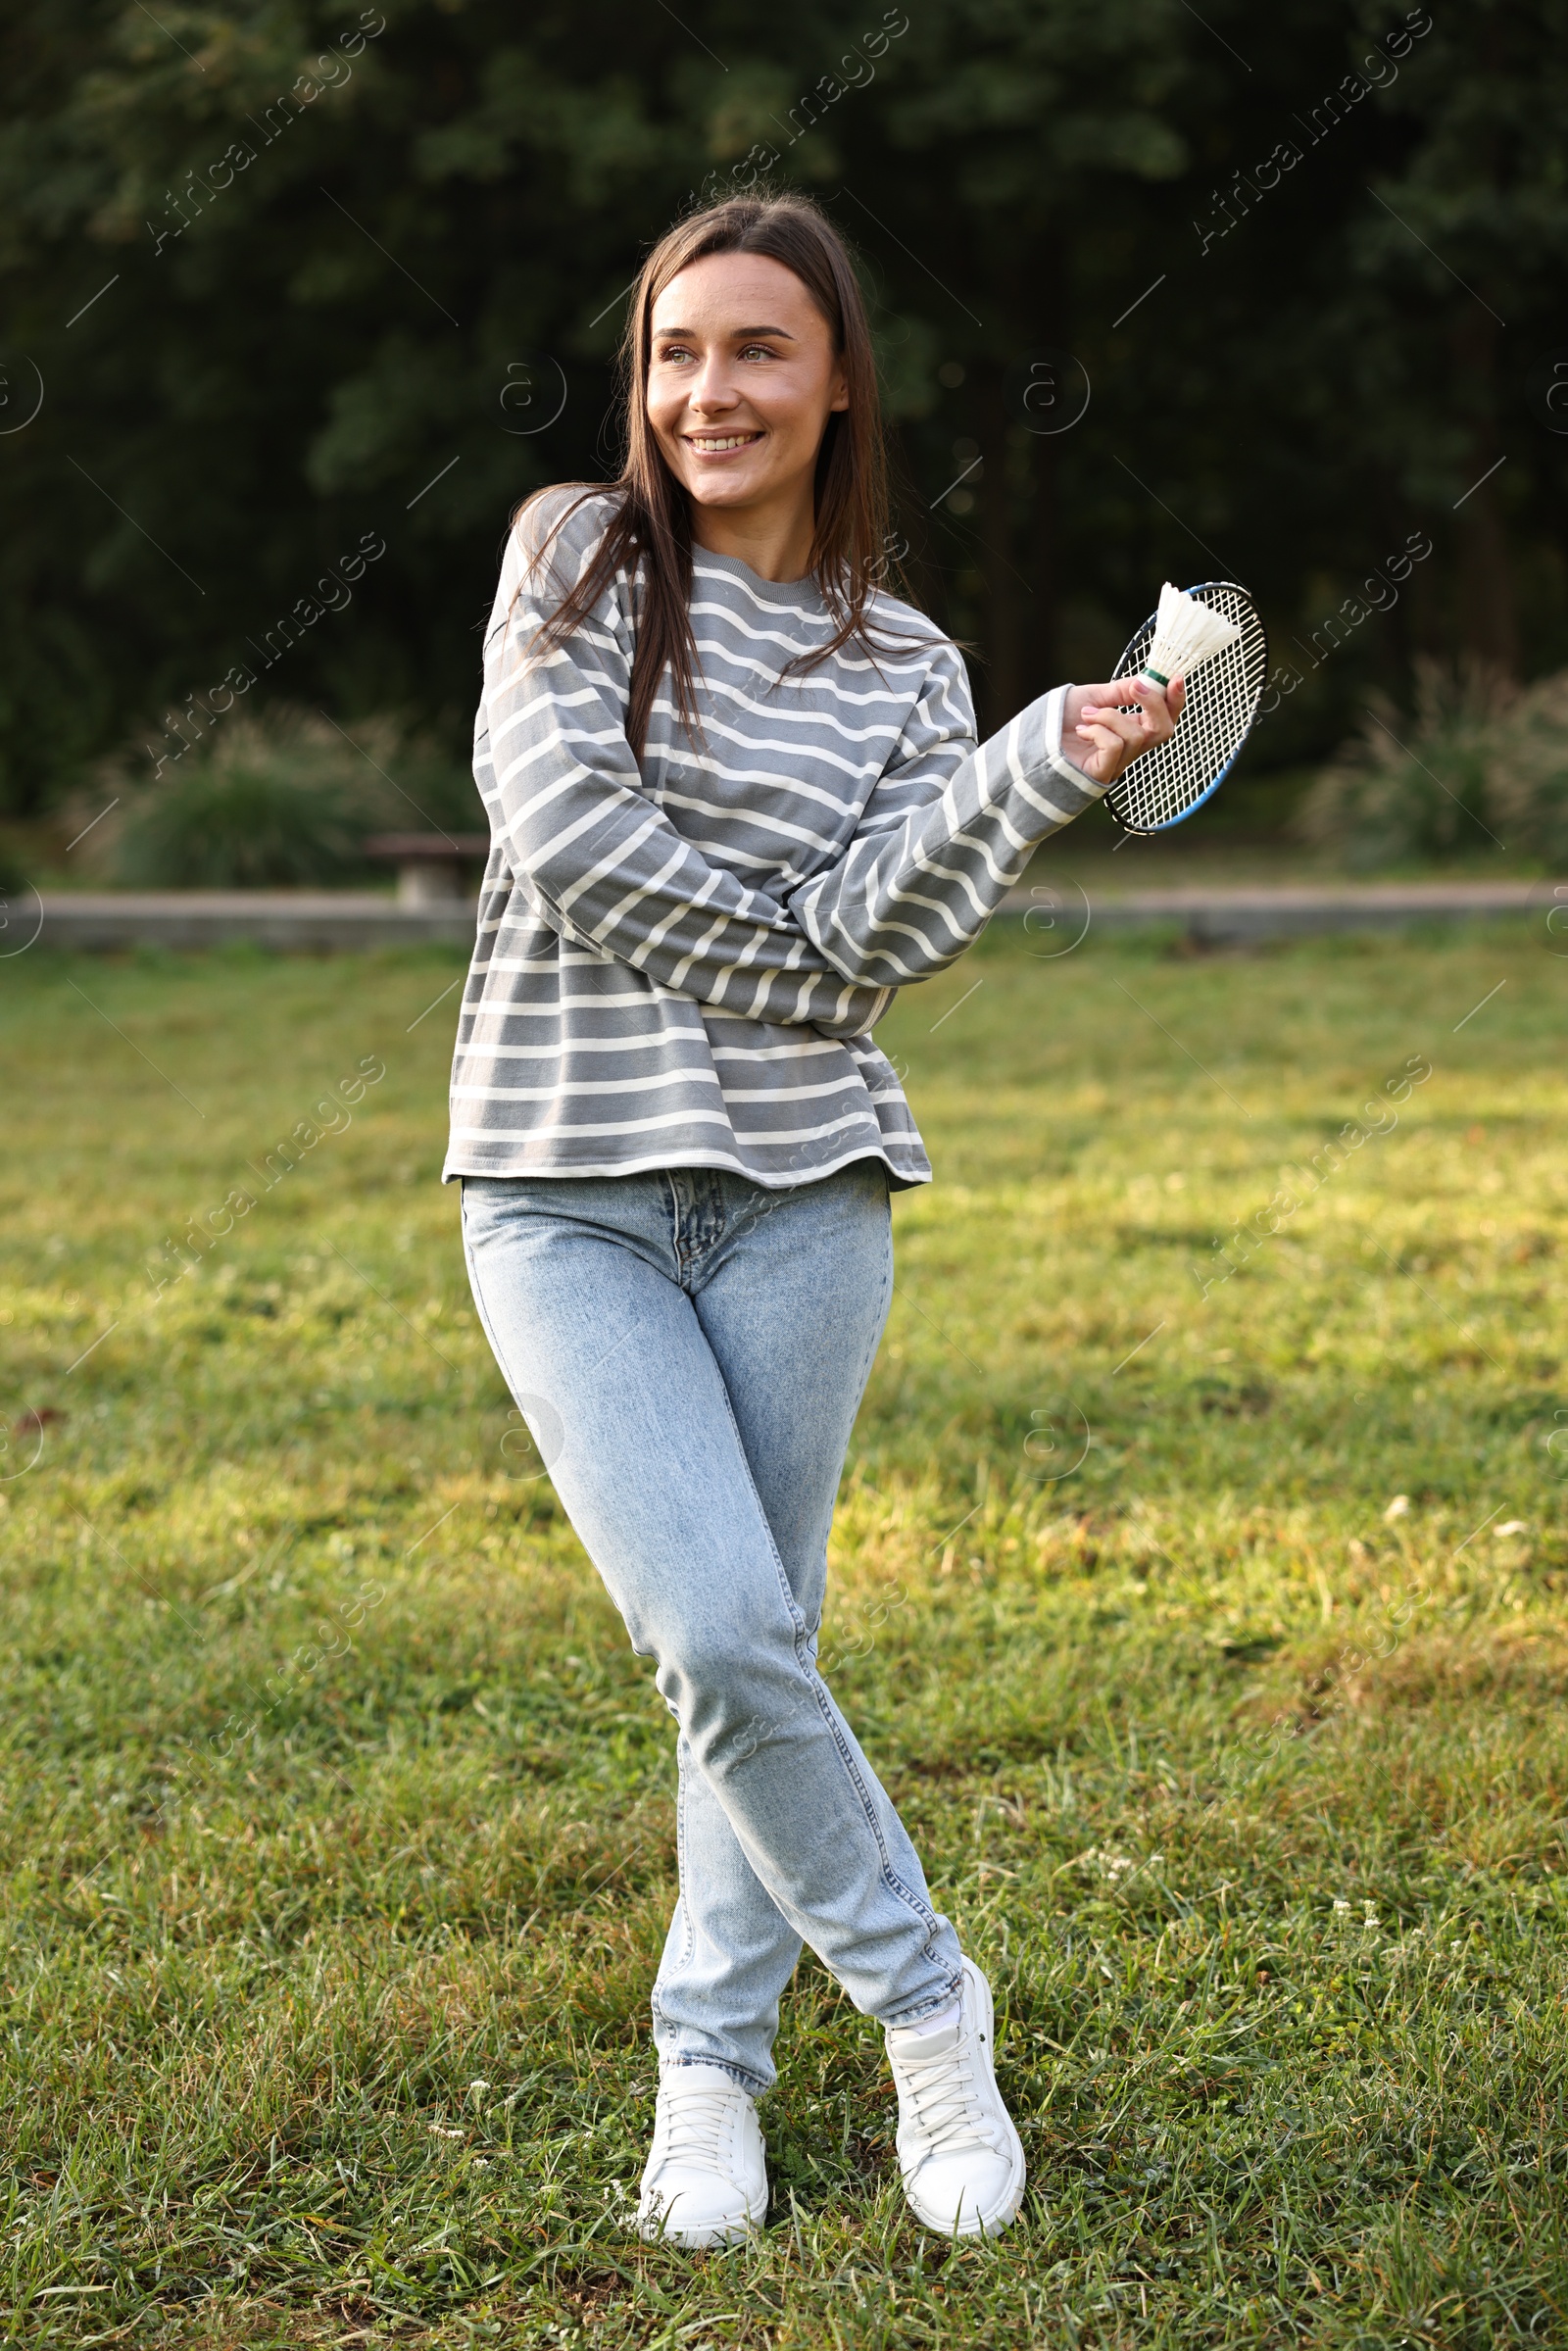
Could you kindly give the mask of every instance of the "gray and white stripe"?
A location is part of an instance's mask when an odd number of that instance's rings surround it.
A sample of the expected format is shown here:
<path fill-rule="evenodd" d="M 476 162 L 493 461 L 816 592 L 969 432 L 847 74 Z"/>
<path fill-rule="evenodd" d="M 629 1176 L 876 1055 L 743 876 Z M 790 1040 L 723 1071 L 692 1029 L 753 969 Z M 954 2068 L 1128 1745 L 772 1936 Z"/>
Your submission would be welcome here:
<path fill-rule="evenodd" d="M 639 584 L 623 571 L 565 646 L 541 652 L 536 633 L 597 546 L 611 509 L 602 495 L 578 507 L 543 557 L 548 530 L 575 494 L 558 491 L 527 510 L 508 544 L 486 645 L 473 765 L 493 835 L 456 1049 L 446 1177 L 612 1175 L 675 1165 L 725 1166 L 772 1189 L 817 1179 L 858 1157 L 880 1156 L 895 1185 L 929 1181 L 930 1166 L 896 1076 L 868 1034 L 901 986 L 944 970 L 977 936 L 1038 843 L 1101 796 L 1060 750 L 1063 687 L 1039 700 L 978 751 L 966 676 L 956 649 L 910 608 L 880 595 L 872 612 L 878 658 L 850 646 L 809 670 L 785 670 L 828 642 L 834 623 L 811 582 L 765 582 L 737 560 L 696 552 L 691 609 L 698 653 L 697 727 L 690 738 L 662 693 L 640 769 L 624 734 Z"/>

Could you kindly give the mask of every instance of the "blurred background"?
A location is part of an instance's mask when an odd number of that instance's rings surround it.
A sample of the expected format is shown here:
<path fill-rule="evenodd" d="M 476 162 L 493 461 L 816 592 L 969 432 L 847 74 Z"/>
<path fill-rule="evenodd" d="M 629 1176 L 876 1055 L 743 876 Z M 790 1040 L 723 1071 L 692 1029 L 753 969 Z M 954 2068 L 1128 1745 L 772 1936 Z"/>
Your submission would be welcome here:
<path fill-rule="evenodd" d="M 873 307 L 899 482 L 895 559 L 916 597 L 967 644 L 984 724 L 1058 678 L 1104 675 L 1164 578 L 1244 580 L 1266 613 L 1276 668 L 1244 766 L 1183 850 L 1242 843 L 1392 870 L 1469 860 L 1539 872 L 1568 852 L 1568 776 L 1558 750 L 1568 650 L 1568 318 L 1562 315 L 1567 10 L 1553 0 L 1453 0 L 1406 11 L 1347 1 L 927 0 L 759 10 L 726 0 L 514 8 L 493 0 L 144 7 L 116 0 L 16 0 L 0 32 L 0 266 L 5 270 L 0 854 L 19 874 L 47 882 L 331 882 L 360 874 L 368 829 L 481 821 L 466 768 L 483 628 L 511 509 L 543 482 L 612 475 L 619 461 L 613 363 L 628 284 L 653 240 L 687 207 L 754 184 L 809 188 L 855 244 Z"/>

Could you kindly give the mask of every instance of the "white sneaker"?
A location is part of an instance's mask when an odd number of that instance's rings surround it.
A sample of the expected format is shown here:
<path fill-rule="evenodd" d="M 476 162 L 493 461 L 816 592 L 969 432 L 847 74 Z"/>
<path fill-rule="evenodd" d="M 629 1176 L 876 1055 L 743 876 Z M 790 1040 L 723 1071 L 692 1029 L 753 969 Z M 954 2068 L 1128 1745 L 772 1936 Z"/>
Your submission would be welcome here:
<path fill-rule="evenodd" d="M 640 2234 L 695 2249 L 740 2241 L 764 2218 L 768 2202 L 764 2145 L 754 2098 L 721 2068 L 700 2064 L 666 2066 L 661 2073 L 653 2145 L 642 2182 L 638 2219 Z"/>
<path fill-rule="evenodd" d="M 994 2011 L 989 1984 L 971 1960 L 963 1960 L 958 2021 L 937 2032 L 921 2033 L 917 2028 L 889 2029 L 885 2037 L 901 2105 L 897 2148 L 907 2200 L 924 2226 L 946 2235 L 994 2234 L 1005 2228 L 1018 2212 L 1026 2180 L 1022 2143 L 998 2090 L 993 2064 Z"/>

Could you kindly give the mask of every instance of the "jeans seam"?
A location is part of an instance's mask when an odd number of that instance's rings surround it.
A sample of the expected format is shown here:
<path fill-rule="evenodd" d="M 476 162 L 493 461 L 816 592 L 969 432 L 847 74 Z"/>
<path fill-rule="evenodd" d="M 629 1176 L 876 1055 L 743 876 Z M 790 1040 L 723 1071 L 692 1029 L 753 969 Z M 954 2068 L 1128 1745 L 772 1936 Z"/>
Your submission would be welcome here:
<path fill-rule="evenodd" d="M 677 1913 L 682 1925 L 682 1942 L 680 1952 L 669 1968 L 669 1973 L 677 1975 L 690 1964 L 695 1952 L 695 1930 L 692 1907 L 686 1898 L 686 1775 L 680 1764 L 680 1739 L 678 1736 L 676 1752 L 677 1764 L 676 1814 Z M 666 1971 L 662 1962 L 650 1994 L 650 2008 L 656 2024 L 671 2024 L 660 1996 L 661 1983 Z"/>
<path fill-rule="evenodd" d="M 460 1181 L 460 1224 L 466 1263 L 469 1276 L 469 1285 L 483 1332 L 509 1390 L 515 1396 L 515 1392 L 505 1357 L 485 1307 L 477 1275 L 476 1251 L 470 1233 L 465 1183 Z"/>
<path fill-rule="evenodd" d="M 869 1800 L 852 1757 L 844 1745 L 831 1712 L 821 1706 L 824 1721 L 839 1749 L 847 1773 L 857 1787 L 883 1854 L 883 1878 L 889 1891 L 900 1897 L 927 1929 L 923 1954 L 931 1958 L 941 1924 L 933 1907 L 921 1901 L 890 1866 Z M 863 1352 L 859 1373 L 862 1394 L 883 1335 L 893 1294 L 894 1274 L 890 1230 L 884 1281 L 882 1312 L 874 1335 Z M 811 1678 L 831 1707 L 830 1693 L 813 1666 Z M 888 1224 L 891 1229 L 891 1206 L 887 1210 Z"/>
<path fill-rule="evenodd" d="M 681 1761 L 682 1737 L 677 1736 L 677 1816 L 676 1827 L 678 1901 L 683 1913 L 684 1936 L 677 1967 L 688 1968 L 695 1954 L 695 1924 L 691 1905 L 686 1898 L 687 1873 L 687 1834 L 686 1825 L 687 1772 Z"/>
<path fill-rule="evenodd" d="M 888 1890 L 896 1894 L 925 1929 L 924 1954 L 929 1955 L 940 1925 L 936 1912 L 906 1886 L 892 1866 L 880 1825 L 862 1780 L 833 1719 L 831 1693 L 802 1645 L 809 1641 L 810 1631 L 794 1597 L 747 1458 L 730 1398 L 721 1384 L 721 1392 L 743 1468 L 765 1534 L 781 1595 L 795 1628 L 794 1648 L 797 1665 L 816 1705 L 874 1840 L 880 1859 L 879 1875 Z"/>
<path fill-rule="evenodd" d="M 832 1698 L 820 1677 L 812 1673 L 808 1678 L 813 1683 L 822 1719 L 839 1753 L 845 1771 L 857 1792 L 881 1856 L 880 1876 L 887 1889 L 901 1899 L 925 1930 L 924 1953 L 930 1956 L 939 1927 L 938 1915 L 907 1886 L 893 1868 L 868 1793 L 829 1710 Z"/>
<path fill-rule="evenodd" d="M 874 1334 L 864 1352 L 859 1370 L 860 1395 L 862 1398 L 874 1360 L 884 1335 L 894 1290 L 894 1265 L 891 1235 L 891 1210 L 888 1206 L 888 1245 L 885 1266 L 882 1312 Z"/>
<path fill-rule="evenodd" d="M 503 1349 L 484 1303 L 478 1270 L 475 1249 L 471 1240 L 466 1200 L 460 1184 L 460 1221 L 466 1264 L 469 1277 L 469 1288 L 482 1329 L 509 1393 L 515 1401 L 520 1394 L 533 1394 L 530 1390 L 520 1389 L 511 1370 L 509 1353 Z M 551 1475 L 547 1464 L 546 1475 Z"/>

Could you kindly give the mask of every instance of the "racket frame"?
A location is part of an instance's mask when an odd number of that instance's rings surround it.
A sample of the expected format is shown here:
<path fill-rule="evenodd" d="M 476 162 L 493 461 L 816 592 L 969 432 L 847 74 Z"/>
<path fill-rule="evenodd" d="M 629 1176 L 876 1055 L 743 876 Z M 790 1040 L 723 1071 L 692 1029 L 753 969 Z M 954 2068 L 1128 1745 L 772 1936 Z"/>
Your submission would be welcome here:
<path fill-rule="evenodd" d="M 1240 582 L 1218 579 L 1196 583 L 1184 592 L 1198 597 L 1211 589 L 1226 589 L 1244 599 L 1255 624 L 1261 652 L 1261 669 L 1256 698 L 1245 728 L 1228 759 L 1201 794 L 1179 812 L 1154 825 L 1129 825 L 1110 804 L 1120 784 L 1137 763 L 1132 761 L 1104 796 L 1109 811 L 1126 834 L 1151 838 L 1185 821 L 1205 805 L 1232 771 L 1255 724 L 1268 672 L 1268 644 L 1266 630 L 1249 590 Z M 1131 659 L 1158 618 L 1157 607 L 1128 641 L 1113 676 L 1136 676 L 1140 673 Z M 1117 706 L 1136 710 L 1136 705 Z"/>

